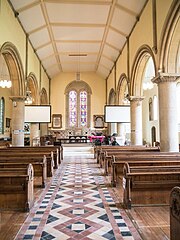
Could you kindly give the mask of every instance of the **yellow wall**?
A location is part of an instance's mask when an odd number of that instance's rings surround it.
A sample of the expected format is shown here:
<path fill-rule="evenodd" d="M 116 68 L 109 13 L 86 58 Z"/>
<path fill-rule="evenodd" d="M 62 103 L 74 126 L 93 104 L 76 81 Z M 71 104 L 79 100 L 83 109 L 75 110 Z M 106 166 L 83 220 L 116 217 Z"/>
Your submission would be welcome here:
<path fill-rule="evenodd" d="M 0 3 L 0 48 L 4 43 L 8 42 L 14 45 L 18 53 L 20 60 L 22 64 L 24 76 L 25 76 L 26 56 L 26 35 L 23 30 L 21 26 L 15 17 L 13 12 L 7 0 L 1 0 Z M 40 87 L 40 62 L 32 47 L 30 43 L 28 43 L 28 52 L 27 57 L 28 55 L 27 77 L 31 71 L 37 78 L 38 87 Z M 12 101 L 8 98 L 12 94 L 10 89 L 4 89 L 0 88 L 0 97 L 4 96 L 5 100 L 5 121 L 7 117 L 8 118 L 12 118 L 11 114 L 12 110 L 11 108 L 12 104 Z M 48 97 L 49 99 L 49 80 L 47 75 L 41 66 L 41 87 L 43 87 L 46 89 Z M 4 136 L 5 136 L 9 135 L 9 129 L 5 128 L 5 132 Z M 21 80 L 25 83 L 25 79 Z M 41 89 L 38 89 L 39 93 Z"/>
<path fill-rule="evenodd" d="M 108 79 L 107 82 L 107 104 L 109 104 L 109 96 L 111 89 L 117 90 L 114 88 L 116 88 L 115 83 L 115 71 L 114 73 L 115 69 L 113 67 L 111 74 L 110 74 Z"/>
<path fill-rule="evenodd" d="M 117 82 L 117 86 L 121 75 L 124 73 L 125 73 L 127 77 L 128 73 L 127 75 L 127 45 L 125 45 L 123 50 L 117 61 L 116 68 Z"/>
<path fill-rule="evenodd" d="M 50 81 L 49 79 L 42 66 L 41 69 L 41 89 L 39 90 L 42 90 L 42 88 L 46 88 L 45 89 L 47 93 L 48 99 L 49 102 L 49 93 L 50 95 L 49 90 L 50 83 L 51 79 Z"/>
<path fill-rule="evenodd" d="M 153 47 L 153 34 L 152 15 L 152 1 L 148 1 L 148 4 L 147 4 L 139 21 L 136 25 L 133 32 L 132 33 L 129 40 L 129 45 L 130 51 L 129 49 L 130 55 L 130 70 L 132 70 L 132 65 L 135 59 L 136 54 L 138 50 L 141 46 L 145 44 L 151 46 L 149 47 Z"/>
<path fill-rule="evenodd" d="M 14 14 L 11 9 L 7 1 L 6 0 L 2 0 L 1 2 L 0 19 L 0 32 L 1 30 L 0 39 L 0 45 L 2 46 L 5 42 L 9 42 L 13 43 L 16 47 L 20 55 L 21 60 L 23 65 L 23 71 L 25 68 L 25 57 L 26 53 L 25 49 L 26 39 L 25 35 L 19 23 L 15 17 L 14 18 Z"/>
<path fill-rule="evenodd" d="M 152 9 L 152 0 L 149 0 L 145 7 L 145 8 L 131 35 L 129 39 L 129 53 L 130 71 L 132 70 L 132 66 L 135 59 L 135 57 L 139 49 L 145 44 L 149 45 L 152 49 L 153 45 L 153 30 Z M 168 11 L 173 1 L 171 0 L 158 0 L 156 1 L 157 13 L 157 34 L 158 48 L 159 46 L 165 19 L 167 16 Z M 125 45 L 121 54 L 118 59 L 117 64 L 117 71 L 116 69 L 117 79 L 118 79 L 123 72 L 127 75 L 127 45 Z M 108 93 L 113 84 L 112 80 L 113 81 L 112 75 L 111 73 L 108 79 Z M 158 60 L 158 56 L 159 52 L 155 56 Z"/>
<path fill-rule="evenodd" d="M 2 96 L 3 98 L 4 96 L 5 104 L 5 108 L 4 123 L 4 136 L 7 136 L 9 137 L 10 135 L 10 129 L 8 128 L 6 128 L 6 118 L 8 118 L 12 119 L 11 108 L 12 110 L 12 102 L 9 98 L 9 97 L 11 94 L 11 89 L 4 88 L 0 88 L 0 100 Z M 3 135 L 0 135 L 0 138 L 3 137 Z"/>
<path fill-rule="evenodd" d="M 161 38 L 161 34 L 164 26 L 165 20 L 167 16 L 168 11 L 173 1 L 171 0 L 156 0 L 157 16 L 157 36 L 158 42 L 159 42 Z"/>
<path fill-rule="evenodd" d="M 39 61 L 37 57 L 34 53 L 34 51 L 30 43 L 28 45 L 28 64 L 27 75 L 29 75 L 29 73 L 33 72 L 36 77 L 38 85 L 39 87 L 40 73 L 40 65 Z"/>
<path fill-rule="evenodd" d="M 51 81 L 51 94 L 52 114 L 62 114 L 62 123 L 63 129 L 65 126 L 65 89 L 68 84 L 76 79 L 76 77 L 75 73 L 61 73 L 53 79 Z M 98 75 L 93 73 L 81 73 L 80 79 L 86 82 L 90 87 L 92 91 L 91 100 L 91 125 L 93 128 L 93 115 L 102 114 L 104 114 L 105 94 L 105 80 Z"/>

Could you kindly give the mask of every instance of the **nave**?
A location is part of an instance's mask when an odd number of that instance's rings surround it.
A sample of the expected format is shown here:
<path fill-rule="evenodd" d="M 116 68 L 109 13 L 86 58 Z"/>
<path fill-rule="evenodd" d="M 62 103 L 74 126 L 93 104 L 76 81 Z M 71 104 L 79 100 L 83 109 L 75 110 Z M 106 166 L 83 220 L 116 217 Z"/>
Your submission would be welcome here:
<path fill-rule="evenodd" d="M 116 188 L 111 188 L 108 177 L 104 177 L 103 173 L 93 156 L 92 149 L 89 147 L 64 148 L 64 159 L 60 168 L 56 170 L 52 179 L 50 179 L 48 185 L 42 192 L 36 190 L 36 202 L 29 214 L 17 213 L 11 215 L 9 212 L 9 217 L 1 216 L 2 220 L 7 220 L 7 223 L 2 226 L 0 235 L 0 239 L 40 239 L 44 240 L 51 239 L 84 239 L 82 240 L 95 239 L 101 240 L 110 239 L 125 239 L 129 240 L 134 239 L 169 239 L 169 218 L 168 207 L 137 207 L 127 211 L 123 210 L 121 205 L 122 199 L 122 189 L 120 185 Z M 18 226 L 20 229 L 18 232 Z"/>

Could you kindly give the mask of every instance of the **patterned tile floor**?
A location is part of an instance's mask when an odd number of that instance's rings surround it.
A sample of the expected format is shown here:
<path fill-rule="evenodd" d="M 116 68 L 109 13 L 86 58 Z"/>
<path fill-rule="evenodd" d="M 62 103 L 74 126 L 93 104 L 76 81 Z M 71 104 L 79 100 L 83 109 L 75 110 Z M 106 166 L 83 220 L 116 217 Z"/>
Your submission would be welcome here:
<path fill-rule="evenodd" d="M 123 209 L 118 209 L 116 205 L 116 200 L 112 190 L 108 185 L 107 179 L 102 174 L 92 154 L 88 154 L 85 156 L 69 156 L 65 157 L 61 166 L 54 174 L 51 182 L 35 204 L 28 217 L 15 238 L 17 240 L 28 239 L 39 240 L 49 240 L 53 239 L 64 240 L 80 240 L 78 239 L 86 240 L 90 239 L 99 240 L 118 240 L 125 239 L 123 240 L 141 239 L 136 230 Z"/>

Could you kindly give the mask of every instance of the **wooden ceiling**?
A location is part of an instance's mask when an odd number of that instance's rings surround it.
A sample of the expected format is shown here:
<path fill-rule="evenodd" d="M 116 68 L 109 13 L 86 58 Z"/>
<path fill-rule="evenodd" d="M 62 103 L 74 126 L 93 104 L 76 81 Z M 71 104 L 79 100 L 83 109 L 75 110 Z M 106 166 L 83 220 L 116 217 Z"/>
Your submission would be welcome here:
<path fill-rule="evenodd" d="M 130 33 L 137 22 L 148 0 L 9 0 L 9 1 L 15 12 L 25 31 L 28 35 L 31 43 L 48 74 L 51 79 L 61 72 L 95 72 L 105 78 L 108 76 L 114 64 L 122 50 Z"/>

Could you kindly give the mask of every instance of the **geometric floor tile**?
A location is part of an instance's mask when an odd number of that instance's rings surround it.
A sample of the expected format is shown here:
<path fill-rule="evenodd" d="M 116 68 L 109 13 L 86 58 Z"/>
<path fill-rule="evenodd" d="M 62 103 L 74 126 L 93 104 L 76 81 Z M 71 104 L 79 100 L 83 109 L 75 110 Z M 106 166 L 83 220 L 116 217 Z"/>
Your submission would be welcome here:
<path fill-rule="evenodd" d="M 56 170 L 48 187 L 39 205 L 36 204 L 36 211 L 32 211 L 19 232 L 15 239 L 22 239 L 49 240 L 53 239 L 62 240 L 86 240 L 90 239 L 99 240 L 122 240 L 133 240 L 134 238 L 127 224 L 123 218 L 113 199 L 113 193 L 110 189 L 107 183 L 106 177 L 102 175 L 101 171 L 92 155 L 88 154 L 86 157 L 85 153 L 83 156 L 64 157 L 63 161 L 60 168 Z M 142 239 L 139 236 L 138 239 Z"/>

